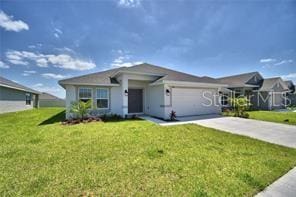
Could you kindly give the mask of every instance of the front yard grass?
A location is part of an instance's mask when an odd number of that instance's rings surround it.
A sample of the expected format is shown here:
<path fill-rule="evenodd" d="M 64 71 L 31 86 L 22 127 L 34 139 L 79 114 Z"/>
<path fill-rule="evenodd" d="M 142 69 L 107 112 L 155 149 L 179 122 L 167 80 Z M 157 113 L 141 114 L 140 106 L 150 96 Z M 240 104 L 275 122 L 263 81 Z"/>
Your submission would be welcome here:
<path fill-rule="evenodd" d="M 191 124 L 185 125 L 162 127 L 143 120 L 131 120 L 116 122 L 99 122 L 69 126 L 63 126 L 58 122 L 63 116 L 62 108 L 45 108 L 21 112 L 0 115 L 0 193 L 5 196 L 68 196 L 91 195 L 119 195 L 128 196 L 132 195 L 151 196 L 159 195 L 174 196 L 194 195 L 199 196 L 251 196 L 264 188 L 296 165 L 296 149 L 288 148 L 241 136 L 231 134 Z"/>
<path fill-rule="evenodd" d="M 283 123 L 292 125 L 296 125 L 296 112 L 284 112 L 266 111 L 252 111 L 248 112 L 250 114 L 250 118 L 253 119 L 261 120 L 266 121 L 272 122 Z"/>

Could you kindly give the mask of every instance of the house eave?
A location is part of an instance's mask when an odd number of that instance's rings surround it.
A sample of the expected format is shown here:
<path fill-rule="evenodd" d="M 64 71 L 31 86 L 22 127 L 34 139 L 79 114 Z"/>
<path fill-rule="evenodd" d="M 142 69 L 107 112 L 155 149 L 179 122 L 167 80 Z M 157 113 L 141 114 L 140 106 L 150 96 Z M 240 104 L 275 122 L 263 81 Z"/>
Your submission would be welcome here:
<path fill-rule="evenodd" d="M 40 92 L 28 90 L 26 89 L 18 88 L 4 84 L 0 84 L 1 87 L 5 87 L 8 88 L 22 91 L 31 93 L 35 94 L 39 94 L 37 95 L 42 94 Z"/>
<path fill-rule="evenodd" d="M 98 86 L 113 87 L 117 87 L 121 85 L 119 84 L 105 84 L 89 83 L 59 83 L 59 85 L 61 85 L 64 89 L 66 85 L 82 86 Z"/>

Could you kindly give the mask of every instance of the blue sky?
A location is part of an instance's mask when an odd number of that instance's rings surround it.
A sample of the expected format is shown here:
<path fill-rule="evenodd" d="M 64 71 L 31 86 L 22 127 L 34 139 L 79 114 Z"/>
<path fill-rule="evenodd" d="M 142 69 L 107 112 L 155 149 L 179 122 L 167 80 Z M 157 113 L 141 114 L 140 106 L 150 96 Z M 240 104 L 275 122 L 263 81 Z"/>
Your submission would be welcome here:
<path fill-rule="evenodd" d="M 201 1 L 185 0 L 165 1 L 126 0 L 94 1 L 17 1 L 0 1 L 0 75 L 41 91 L 47 91 L 63 98 L 66 92 L 56 83 L 60 79 L 90 73 L 120 66 L 128 66 L 141 62 L 146 62 L 201 76 L 217 77 L 245 72 L 258 71 L 265 77 L 279 76 L 296 81 L 296 1 Z"/>

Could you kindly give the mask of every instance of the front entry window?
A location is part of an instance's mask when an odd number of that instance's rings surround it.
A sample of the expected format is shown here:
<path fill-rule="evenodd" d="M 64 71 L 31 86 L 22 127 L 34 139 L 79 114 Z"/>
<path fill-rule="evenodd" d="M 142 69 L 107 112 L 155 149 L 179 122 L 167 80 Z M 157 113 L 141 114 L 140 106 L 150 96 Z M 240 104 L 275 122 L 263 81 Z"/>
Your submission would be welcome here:
<path fill-rule="evenodd" d="M 90 100 L 91 100 L 92 96 L 92 89 L 90 88 L 79 88 L 79 100 L 85 102 L 86 102 Z"/>
<path fill-rule="evenodd" d="M 26 105 L 31 105 L 31 94 L 30 93 L 26 93 L 26 99 L 25 97 L 26 101 Z"/>
<path fill-rule="evenodd" d="M 97 91 L 96 99 L 97 101 L 97 108 L 100 109 L 105 109 L 109 108 L 109 89 L 105 88 L 98 88 Z"/>

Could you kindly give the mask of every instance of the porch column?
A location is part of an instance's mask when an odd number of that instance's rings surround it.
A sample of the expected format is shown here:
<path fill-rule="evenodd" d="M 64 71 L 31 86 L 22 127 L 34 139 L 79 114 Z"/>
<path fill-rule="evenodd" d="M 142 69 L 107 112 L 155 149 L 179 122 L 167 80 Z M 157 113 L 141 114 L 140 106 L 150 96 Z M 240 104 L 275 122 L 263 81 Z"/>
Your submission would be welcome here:
<path fill-rule="evenodd" d="M 126 95 L 125 91 L 128 91 L 128 80 L 127 76 L 123 75 L 122 78 L 121 87 L 122 85 L 122 100 L 123 98 L 122 102 L 123 100 L 122 105 L 122 116 L 125 117 L 128 113 L 128 95 Z"/>

